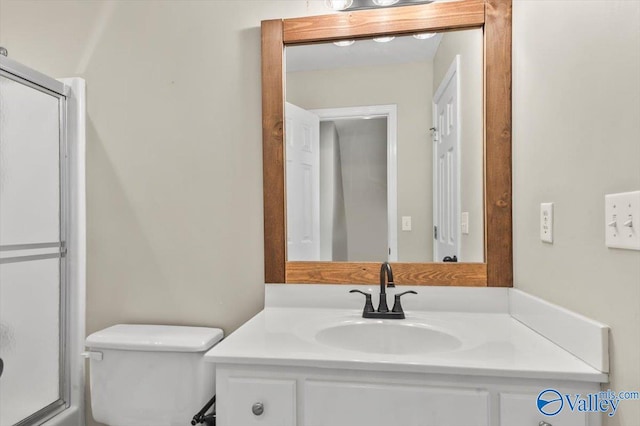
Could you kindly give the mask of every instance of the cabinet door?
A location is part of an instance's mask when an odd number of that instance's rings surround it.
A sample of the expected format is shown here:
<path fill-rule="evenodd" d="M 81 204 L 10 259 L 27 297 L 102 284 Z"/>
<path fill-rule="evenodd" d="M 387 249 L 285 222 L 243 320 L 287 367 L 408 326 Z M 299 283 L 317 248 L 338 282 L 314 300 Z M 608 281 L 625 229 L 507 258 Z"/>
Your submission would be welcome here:
<path fill-rule="evenodd" d="M 489 394 L 483 390 L 468 390 L 445 388 L 428 388 L 416 386 L 396 385 L 384 385 L 365 383 L 306 381 L 304 391 L 304 426 L 334 426 L 338 425 L 361 426 L 387 426 L 391 425 L 414 426 L 458 426 L 463 425 L 488 426 Z"/>
<path fill-rule="evenodd" d="M 295 396 L 295 380 L 248 379 L 240 378 L 228 378 L 228 395 L 225 399 L 227 406 L 220 424 L 231 426 L 251 426 L 255 425 L 266 426 L 292 426 L 296 425 Z M 261 405 L 262 410 L 258 409 Z"/>
<path fill-rule="evenodd" d="M 587 415 L 583 412 L 573 412 L 568 409 L 562 409 L 559 413 L 554 416 L 546 416 L 539 412 L 537 406 L 537 394 L 524 394 L 500 393 L 500 426 L 538 426 L 542 421 L 552 426 L 583 426 L 600 424 L 596 422 L 597 413 L 592 414 L 594 417 L 592 422 L 588 424 Z"/>

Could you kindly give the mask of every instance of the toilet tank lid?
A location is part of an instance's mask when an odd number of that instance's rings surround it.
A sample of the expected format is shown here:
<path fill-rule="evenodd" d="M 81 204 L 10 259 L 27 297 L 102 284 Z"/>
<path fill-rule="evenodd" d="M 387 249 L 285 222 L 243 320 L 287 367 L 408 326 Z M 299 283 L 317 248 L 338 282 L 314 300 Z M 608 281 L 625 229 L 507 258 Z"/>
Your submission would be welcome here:
<path fill-rule="evenodd" d="M 216 328 L 182 326 L 148 325 L 119 324 L 94 333 L 87 337 L 86 346 L 93 349 L 109 349 L 174 352 L 199 352 L 206 351 L 222 339 L 223 330 Z"/>

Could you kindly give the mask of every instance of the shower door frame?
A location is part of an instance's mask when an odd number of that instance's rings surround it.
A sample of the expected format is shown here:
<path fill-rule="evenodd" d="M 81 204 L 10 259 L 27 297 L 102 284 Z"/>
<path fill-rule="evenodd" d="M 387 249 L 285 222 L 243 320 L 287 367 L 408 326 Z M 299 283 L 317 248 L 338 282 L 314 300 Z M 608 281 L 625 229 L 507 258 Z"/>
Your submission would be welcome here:
<path fill-rule="evenodd" d="M 8 79 L 58 99 L 59 129 L 59 158 L 58 162 L 59 172 L 59 244 L 57 256 L 59 260 L 59 364 L 58 368 L 59 384 L 59 396 L 57 400 L 18 422 L 13 426 L 41 425 L 70 407 L 71 391 L 69 346 L 70 348 L 70 315 L 69 260 L 67 254 L 67 246 L 70 239 L 69 215 L 70 211 L 69 200 L 69 151 L 67 134 L 68 100 L 70 93 L 70 88 L 61 82 L 22 65 L 6 57 L 0 57 L 0 75 Z M 20 256 L 3 259 L 2 263 L 7 263 L 48 258 L 55 258 L 54 253 L 38 256 Z M 36 248 L 34 244 L 24 244 L 23 249 Z"/>

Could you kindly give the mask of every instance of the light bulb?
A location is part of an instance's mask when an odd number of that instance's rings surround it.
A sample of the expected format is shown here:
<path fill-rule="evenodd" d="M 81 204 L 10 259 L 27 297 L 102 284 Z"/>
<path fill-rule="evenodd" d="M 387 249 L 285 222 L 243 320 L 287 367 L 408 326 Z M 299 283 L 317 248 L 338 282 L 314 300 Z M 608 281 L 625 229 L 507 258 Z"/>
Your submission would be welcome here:
<path fill-rule="evenodd" d="M 422 40 L 428 39 L 433 37 L 437 35 L 437 33 L 420 33 L 418 34 L 414 34 L 413 36 L 415 39 Z"/>
<path fill-rule="evenodd" d="M 348 8 L 353 4 L 353 0 L 325 0 L 325 5 L 330 8 L 337 11 L 344 10 Z"/>
<path fill-rule="evenodd" d="M 373 38 L 374 41 L 380 43 L 384 43 L 392 41 L 394 38 L 395 40 L 395 36 L 386 36 L 382 37 L 379 37 Z"/>
<path fill-rule="evenodd" d="M 390 6 L 397 3 L 400 0 L 373 0 L 373 3 L 378 6 Z"/>
<path fill-rule="evenodd" d="M 333 42 L 334 45 L 340 47 L 345 47 L 353 45 L 355 42 L 355 40 L 341 40 L 343 41 L 339 41 Z"/>

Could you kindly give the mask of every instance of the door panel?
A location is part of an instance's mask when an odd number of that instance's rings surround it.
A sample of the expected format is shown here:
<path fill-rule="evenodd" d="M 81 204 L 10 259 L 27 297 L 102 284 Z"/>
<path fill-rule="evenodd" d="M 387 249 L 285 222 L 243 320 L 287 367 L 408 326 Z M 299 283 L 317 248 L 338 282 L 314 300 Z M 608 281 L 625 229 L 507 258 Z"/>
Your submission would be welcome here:
<path fill-rule="evenodd" d="M 434 261 L 441 262 L 445 258 L 459 257 L 459 243 L 460 214 L 459 199 L 460 195 L 459 182 L 459 151 L 460 143 L 459 139 L 458 104 L 458 73 L 456 60 L 434 96 L 434 121 L 436 125 L 433 133 L 434 177 Z"/>
<path fill-rule="evenodd" d="M 4 71 L 4 66 L 0 78 L 0 357 L 4 363 L 0 384 L 0 426 L 10 426 L 29 418 L 29 423 L 50 414 L 62 405 L 67 387 L 64 378 L 65 368 L 62 323 L 62 304 L 64 300 L 65 263 L 60 258 L 65 226 L 64 210 L 64 193 L 61 189 L 62 176 L 65 170 L 63 163 L 61 126 L 65 102 L 64 96 L 39 88 Z"/>
<path fill-rule="evenodd" d="M 589 424 L 587 414 L 583 412 L 573 412 L 567 409 L 560 412 L 554 416 L 546 416 L 540 413 L 536 405 L 537 395 L 533 394 L 524 394 L 500 393 L 500 426 L 525 425 L 537 425 L 541 422 L 545 422 L 557 426 L 585 426 Z"/>
<path fill-rule="evenodd" d="M 0 76 L 0 167 L 0 188 L 2 199 L 0 206 L 0 245 L 10 245 L 59 241 L 59 173 L 59 99 L 55 97 L 4 77 Z"/>
<path fill-rule="evenodd" d="M 286 155 L 287 229 L 287 259 L 292 261 L 311 260 L 318 260 L 320 255 L 320 207 L 319 134 L 319 117 L 314 114 L 287 102 L 286 107 Z"/>
<path fill-rule="evenodd" d="M 222 411 L 221 425 L 236 426 L 294 426 L 296 422 L 296 400 L 295 396 L 296 382 L 291 380 L 252 379 L 236 378 L 230 378 L 228 385 L 228 398 L 226 406 Z M 261 411 L 257 410 L 256 404 L 260 404 Z"/>
<path fill-rule="evenodd" d="M 2 344 L 0 352 L 4 363 L 4 371 L 0 380 L 0 426 L 11 426 L 59 399 L 59 315 L 59 259 L 45 259 L 37 261 L 0 264 L 0 337 Z"/>
<path fill-rule="evenodd" d="M 304 426 L 334 426 L 338 425 L 361 426 L 386 426 L 391 425 L 414 426 L 457 426 L 464 425 L 487 426 L 489 417 L 489 393 L 483 390 L 473 391 L 468 390 L 399 385 L 383 385 L 364 383 L 309 381 L 305 383 L 304 394 L 305 401 L 304 414 Z"/>

